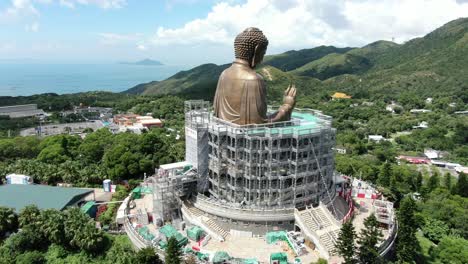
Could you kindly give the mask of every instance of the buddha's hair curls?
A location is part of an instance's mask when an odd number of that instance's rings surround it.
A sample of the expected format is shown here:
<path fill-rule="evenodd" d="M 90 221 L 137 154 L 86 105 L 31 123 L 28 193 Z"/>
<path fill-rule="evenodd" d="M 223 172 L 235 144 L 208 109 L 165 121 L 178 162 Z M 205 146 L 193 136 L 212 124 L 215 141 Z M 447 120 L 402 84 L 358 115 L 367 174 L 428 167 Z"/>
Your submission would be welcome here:
<path fill-rule="evenodd" d="M 234 43 L 235 53 L 235 59 L 242 59 L 246 60 L 250 62 L 254 55 L 255 49 L 257 45 L 266 49 L 268 45 L 268 40 L 265 36 L 262 31 L 257 28 L 252 27 L 245 30 L 236 36 Z"/>

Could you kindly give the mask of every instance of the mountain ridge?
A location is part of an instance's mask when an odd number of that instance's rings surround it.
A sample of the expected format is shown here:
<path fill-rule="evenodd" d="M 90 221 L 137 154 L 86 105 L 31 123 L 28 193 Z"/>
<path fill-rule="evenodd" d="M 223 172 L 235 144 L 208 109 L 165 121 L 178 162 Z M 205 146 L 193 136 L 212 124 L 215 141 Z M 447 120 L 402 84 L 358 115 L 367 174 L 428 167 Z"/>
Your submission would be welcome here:
<path fill-rule="evenodd" d="M 446 93 L 454 97 L 461 97 L 464 101 L 468 101 L 468 95 L 462 91 L 468 89 L 468 60 L 462 58 L 468 58 L 468 18 L 461 18 L 447 23 L 422 37 L 413 39 L 401 44 L 381 40 L 370 43 L 360 48 L 338 48 L 331 46 L 323 46 L 295 51 L 289 51 L 281 54 L 266 56 L 264 62 L 257 70 L 259 74 L 264 75 L 268 88 L 268 100 L 280 100 L 282 92 L 289 83 L 296 83 L 299 95 L 307 97 L 302 100 L 307 101 L 314 100 L 329 95 L 335 91 L 347 92 L 356 98 L 366 98 L 375 97 L 395 99 L 403 94 L 411 93 L 420 96 L 431 97 Z M 162 81 L 156 83 L 140 84 L 141 94 L 154 95 L 174 94 L 189 98 L 212 100 L 219 74 L 230 65 L 203 64 L 187 71 L 180 72 Z M 308 57 L 310 61 L 298 59 Z M 265 68 L 269 73 L 265 74 Z"/>

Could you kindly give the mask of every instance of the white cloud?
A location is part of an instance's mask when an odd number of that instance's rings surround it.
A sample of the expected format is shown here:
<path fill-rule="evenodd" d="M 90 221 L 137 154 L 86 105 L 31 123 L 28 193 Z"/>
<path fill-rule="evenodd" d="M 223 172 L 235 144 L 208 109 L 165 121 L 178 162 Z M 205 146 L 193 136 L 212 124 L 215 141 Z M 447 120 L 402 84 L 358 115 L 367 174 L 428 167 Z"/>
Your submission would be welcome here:
<path fill-rule="evenodd" d="M 211 44 L 232 45 L 234 37 L 245 28 L 252 26 L 262 29 L 270 41 L 270 51 L 284 50 L 294 48 L 305 48 L 320 45 L 355 46 L 363 45 L 381 39 L 391 40 L 393 36 L 399 42 L 423 35 L 451 20 L 468 15 L 468 3 L 454 0 L 382 0 L 378 1 L 370 0 L 339 0 L 335 1 L 321 0 L 248 0 L 242 4 L 238 4 L 227 1 L 220 2 L 215 5 L 206 17 L 193 20 L 178 28 L 171 28 L 159 27 L 152 39 L 152 43 L 156 45 L 202 45 Z"/>
<path fill-rule="evenodd" d="M 146 46 L 142 44 L 138 44 L 137 47 L 138 50 L 142 51 L 146 51 L 147 49 L 147 47 Z"/>
<path fill-rule="evenodd" d="M 126 0 L 75 0 L 73 1 L 68 1 L 71 2 L 76 2 L 77 4 L 88 5 L 95 5 L 101 8 L 106 9 L 122 8 L 123 7 L 126 5 Z"/>
<path fill-rule="evenodd" d="M 39 12 L 35 7 L 32 1 L 30 0 L 12 0 L 11 5 L 4 10 L 0 12 L 0 22 L 5 21 L 12 21 L 20 19 L 24 17 L 34 16 L 35 17 L 39 16 Z"/>
<path fill-rule="evenodd" d="M 74 5 L 73 1 L 67 0 L 59 0 L 59 4 L 62 6 L 70 8 L 75 8 L 75 3 Z"/>
<path fill-rule="evenodd" d="M 28 32 L 33 32 L 35 33 L 39 31 L 39 26 L 40 26 L 38 22 L 32 22 L 34 23 L 25 25 L 25 30 Z"/>

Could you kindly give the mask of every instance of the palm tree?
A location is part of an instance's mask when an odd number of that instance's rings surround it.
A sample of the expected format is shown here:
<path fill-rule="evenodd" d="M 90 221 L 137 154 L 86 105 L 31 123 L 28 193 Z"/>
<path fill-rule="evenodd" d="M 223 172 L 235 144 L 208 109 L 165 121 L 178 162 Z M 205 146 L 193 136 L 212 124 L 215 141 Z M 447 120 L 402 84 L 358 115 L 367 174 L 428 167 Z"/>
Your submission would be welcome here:
<path fill-rule="evenodd" d="M 0 238 L 4 236 L 8 233 L 15 232 L 18 228 L 18 217 L 16 213 L 15 213 L 13 209 L 5 207 L 0 207 Z"/>
<path fill-rule="evenodd" d="M 35 205 L 30 205 L 25 207 L 21 210 L 18 218 L 20 227 L 24 227 L 28 225 L 34 224 L 38 222 L 40 217 L 41 213 L 37 206 Z"/>
<path fill-rule="evenodd" d="M 45 237 L 51 242 L 57 244 L 62 244 L 65 238 L 63 216 L 61 212 L 57 210 L 53 209 L 49 209 L 41 212 L 41 217 L 43 221 L 43 226 L 42 224 L 41 229 Z"/>

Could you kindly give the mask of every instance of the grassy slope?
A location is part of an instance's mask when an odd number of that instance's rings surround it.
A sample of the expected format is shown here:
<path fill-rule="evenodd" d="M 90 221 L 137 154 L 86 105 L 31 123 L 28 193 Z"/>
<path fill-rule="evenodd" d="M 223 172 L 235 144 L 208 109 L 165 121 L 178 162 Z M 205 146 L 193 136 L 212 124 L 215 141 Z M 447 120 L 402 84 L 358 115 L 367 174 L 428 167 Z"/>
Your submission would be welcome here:
<path fill-rule="evenodd" d="M 320 46 L 310 49 L 294 50 L 283 53 L 282 54 L 266 56 L 263 64 L 275 67 L 284 71 L 290 71 L 298 68 L 312 61 L 317 60 L 327 55 L 332 53 L 341 54 L 347 52 L 353 48 L 338 48 L 331 46 Z"/>

